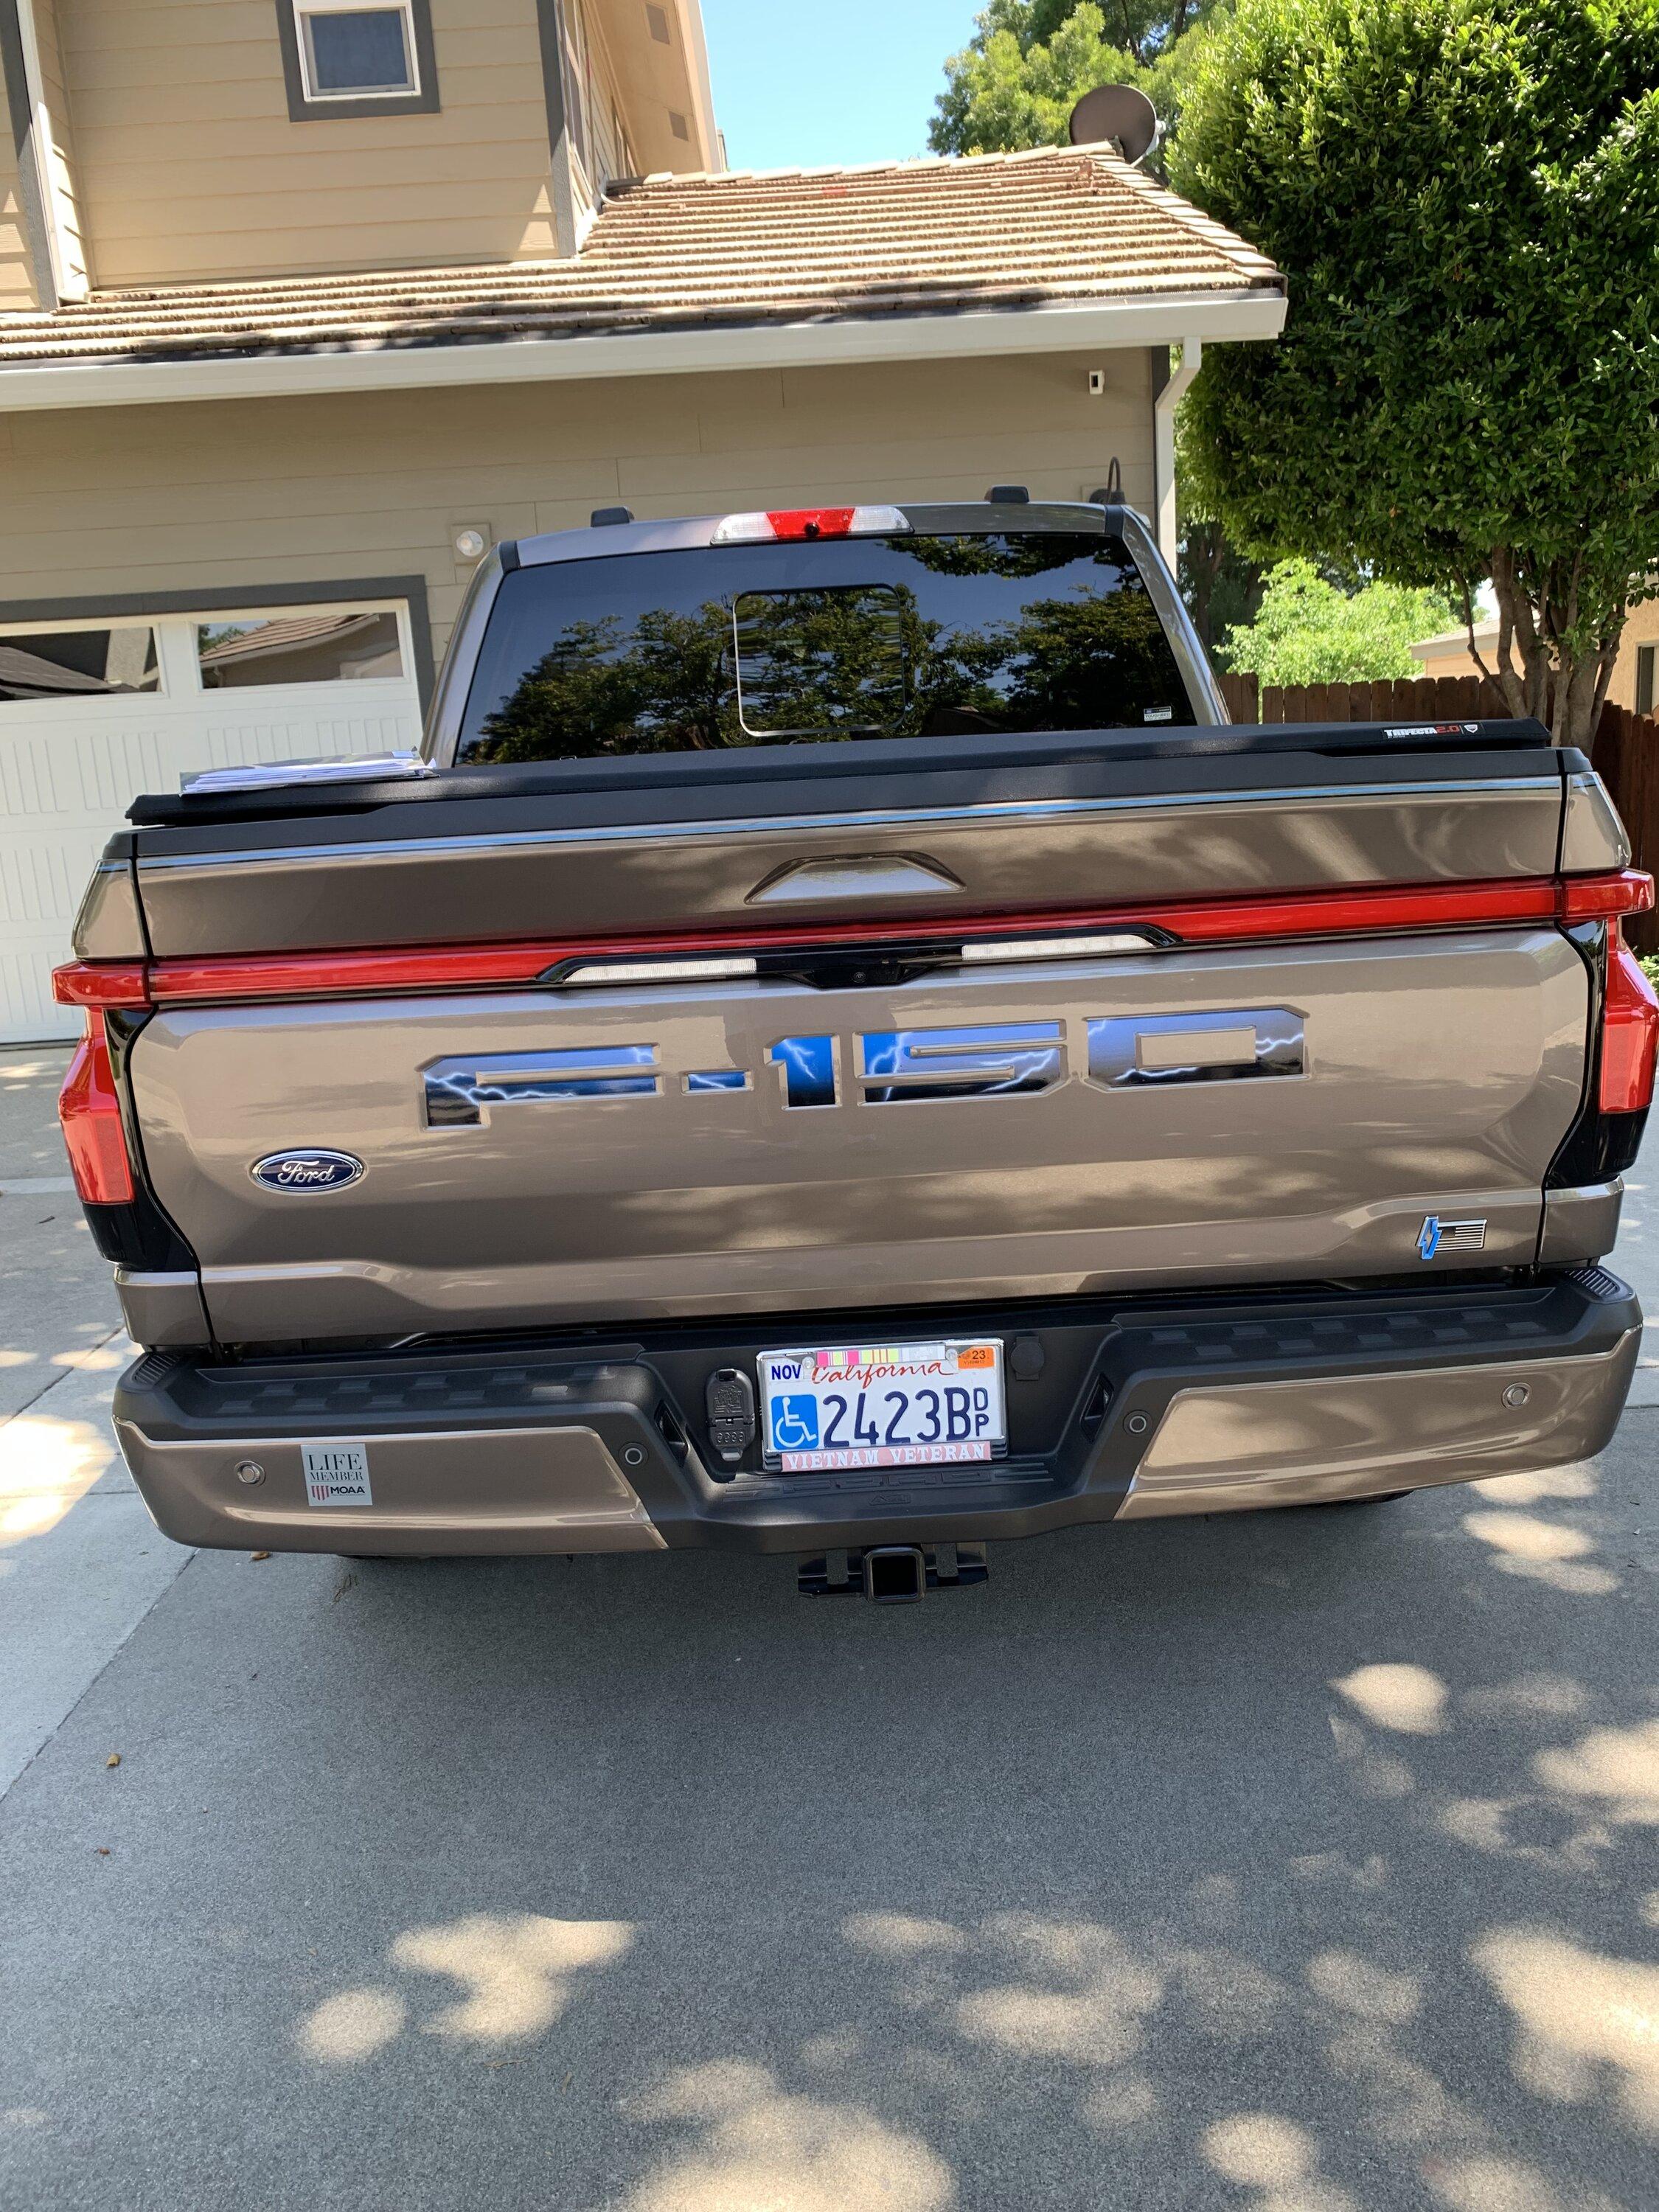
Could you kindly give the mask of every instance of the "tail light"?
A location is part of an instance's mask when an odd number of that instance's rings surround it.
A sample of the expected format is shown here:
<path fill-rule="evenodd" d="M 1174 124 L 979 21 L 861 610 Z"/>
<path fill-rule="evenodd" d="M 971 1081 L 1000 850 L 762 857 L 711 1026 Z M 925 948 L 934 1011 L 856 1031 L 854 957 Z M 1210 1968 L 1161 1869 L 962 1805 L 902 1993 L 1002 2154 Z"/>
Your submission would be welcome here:
<path fill-rule="evenodd" d="M 83 1204 L 124 1205 L 133 1202 L 135 1185 L 125 1140 L 103 1012 L 88 1009 L 87 1031 L 71 1060 L 59 1094 L 58 1112 L 76 1185 Z"/>
<path fill-rule="evenodd" d="M 711 542 L 716 544 L 808 541 L 857 536 L 910 533 L 913 526 L 900 509 L 890 506 L 859 506 L 740 513 L 726 515 L 714 528 Z"/>
<path fill-rule="evenodd" d="M 1659 1052 L 1659 1000 L 1634 954 L 1624 942 L 1615 921 L 1610 925 L 1601 1039 L 1599 1103 L 1602 1114 L 1626 1114 L 1645 1111 L 1650 1104 L 1655 1086 L 1656 1056 Z"/>

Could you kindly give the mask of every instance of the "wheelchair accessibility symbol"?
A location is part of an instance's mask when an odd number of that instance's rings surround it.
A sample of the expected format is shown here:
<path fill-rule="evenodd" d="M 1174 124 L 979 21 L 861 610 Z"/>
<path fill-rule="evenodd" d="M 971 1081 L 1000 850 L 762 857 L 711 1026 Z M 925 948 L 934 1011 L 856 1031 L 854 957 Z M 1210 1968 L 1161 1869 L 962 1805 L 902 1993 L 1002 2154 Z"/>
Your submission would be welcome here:
<path fill-rule="evenodd" d="M 780 1395 L 772 1397 L 770 1407 L 774 1443 L 779 1449 L 792 1451 L 816 1449 L 820 1446 L 817 1401 L 810 1395 Z"/>

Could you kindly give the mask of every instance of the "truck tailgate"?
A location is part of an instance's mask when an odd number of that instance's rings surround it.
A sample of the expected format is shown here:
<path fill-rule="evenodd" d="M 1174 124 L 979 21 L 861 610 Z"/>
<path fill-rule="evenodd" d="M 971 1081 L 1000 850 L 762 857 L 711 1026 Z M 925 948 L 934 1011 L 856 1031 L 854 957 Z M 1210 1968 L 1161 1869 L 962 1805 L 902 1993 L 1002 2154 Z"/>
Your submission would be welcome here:
<path fill-rule="evenodd" d="M 1376 752 L 1246 749 L 1212 758 L 1013 766 L 987 775 L 795 782 L 473 799 L 137 834 L 135 876 L 155 957 L 155 1011 L 135 1039 L 128 1067 L 150 1183 L 197 1256 L 212 1328 L 226 1342 L 335 1339 L 738 1311 L 775 1311 L 1531 1264 L 1537 1252 L 1545 1174 L 1577 1109 L 1585 1079 L 1589 976 L 1549 905 L 1567 792 L 1559 757 L 1536 745 L 1391 752 L 1378 732 Z M 271 1157 L 325 1147 L 362 1168 L 331 1188 L 251 1172 Z"/>

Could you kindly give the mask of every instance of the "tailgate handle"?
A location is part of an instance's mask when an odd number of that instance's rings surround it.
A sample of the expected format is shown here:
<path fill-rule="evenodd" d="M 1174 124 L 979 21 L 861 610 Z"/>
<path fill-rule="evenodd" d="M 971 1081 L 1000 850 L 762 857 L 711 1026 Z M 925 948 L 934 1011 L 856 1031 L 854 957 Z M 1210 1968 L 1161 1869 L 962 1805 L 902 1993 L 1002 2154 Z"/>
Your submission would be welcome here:
<path fill-rule="evenodd" d="M 748 896 L 748 903 L 775 903 L 843 898 L 872 899 L 960 893 L 965 888 L 960 879 L 940 864 L 927 858 L 900 855 L 838 855 L 799 860 L 787 863 L 763 879 Z"/>

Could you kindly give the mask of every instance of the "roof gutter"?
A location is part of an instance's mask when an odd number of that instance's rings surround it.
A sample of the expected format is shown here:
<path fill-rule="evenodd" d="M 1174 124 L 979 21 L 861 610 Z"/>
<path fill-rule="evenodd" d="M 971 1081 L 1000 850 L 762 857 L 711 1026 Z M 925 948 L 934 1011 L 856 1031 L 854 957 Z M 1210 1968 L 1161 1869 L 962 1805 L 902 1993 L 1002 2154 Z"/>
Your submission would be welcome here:
<path fill-rule="evenodd" d="M 1154 402 L 1156 520 L 1158 549 L 1173 573 L 1177 568 L 1179 540 L 1176 472 L 1176 422 L 1177 405 L 1203 363 L 1203 337 L 1190 334 L 1182 344 L 1181 363 L 1172 369 Z"/>
<path fill-rule="evenodd" d="M 1280 289 L 1255 287 L 1027 308 L 726 325 L 454 344 L 374 347 L 191 360 L 52 362 L 0 369 L 0 412 L 337 392 L 399 390 L 760 368 L 927 360 L 1275 338 L 1284 323 L 1287 301 Z"/>

